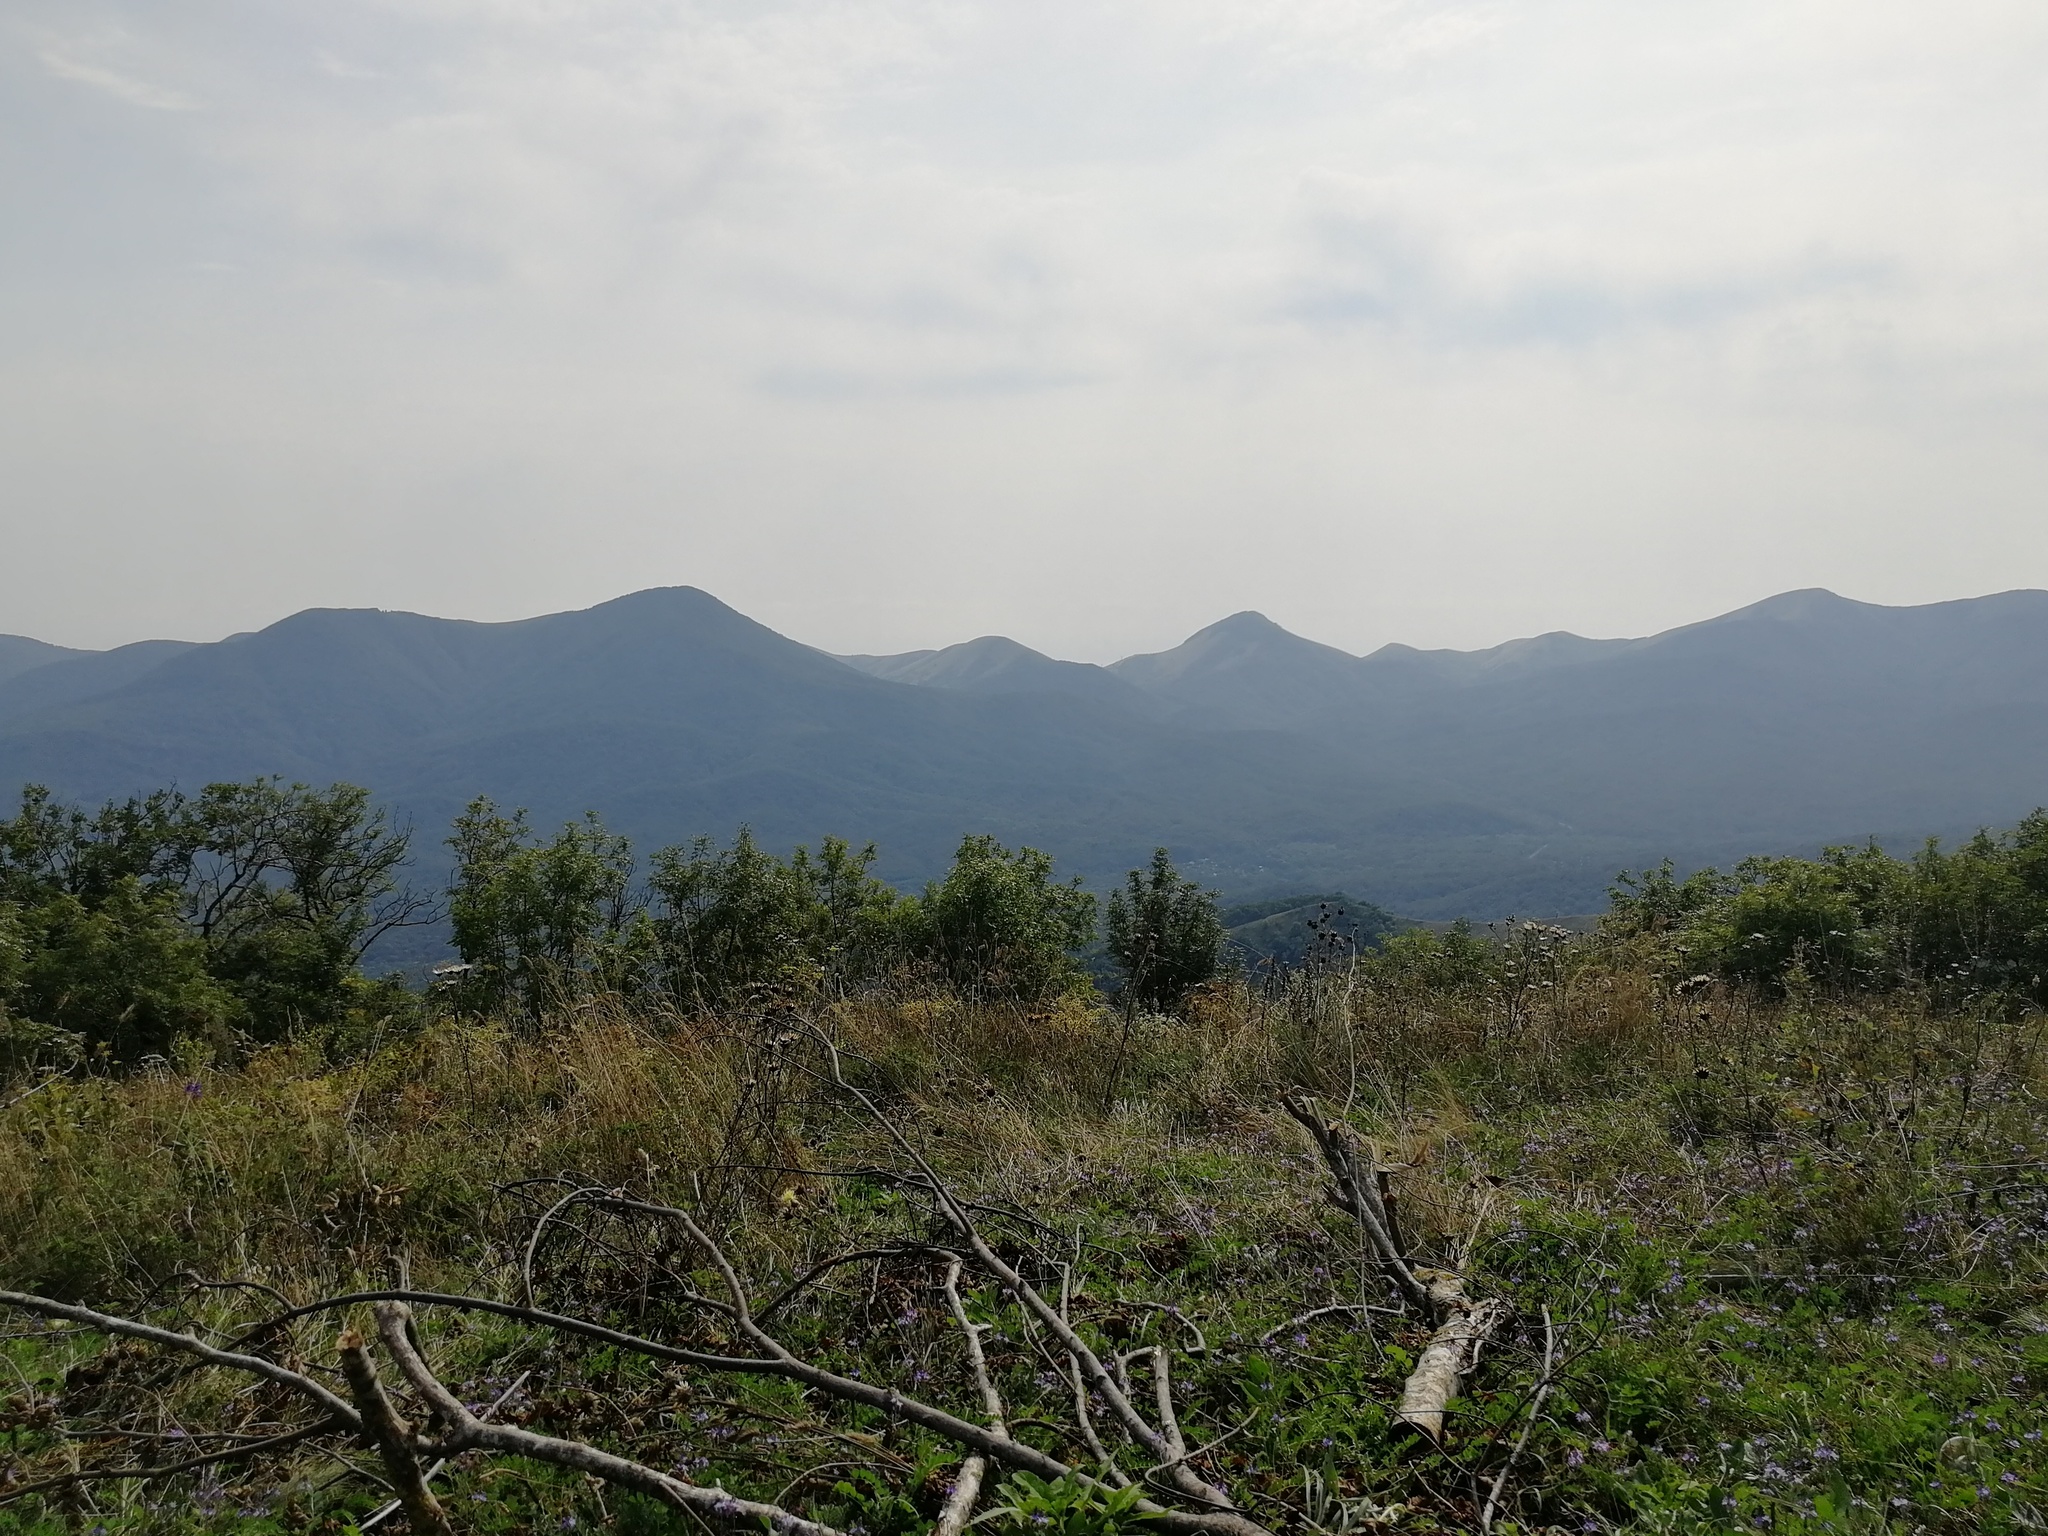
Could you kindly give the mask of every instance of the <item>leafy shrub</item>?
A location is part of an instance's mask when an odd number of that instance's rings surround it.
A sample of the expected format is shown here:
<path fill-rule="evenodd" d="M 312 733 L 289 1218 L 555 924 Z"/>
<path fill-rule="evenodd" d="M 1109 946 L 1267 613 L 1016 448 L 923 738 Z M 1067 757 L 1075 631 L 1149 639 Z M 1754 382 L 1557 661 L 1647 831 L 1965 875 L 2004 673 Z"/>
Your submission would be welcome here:
<path fill-rule="evenodd" d="M 1087 985 L 1086 978 L 1072 954 L 1094 938 L 1097 900 L 1079 882 L 1054 883 L 1051 856 L 1027 847 L 1011 853 L 990 835 L 965 837 L 944 880 L 930 885 L 905 919 L 913 951 L 933 964 L 950 984 L 966 996 L 1035 1000 Z"/>
<path fill-rule="evenodd" d="M 1788 982 L 1833 988 L 1917 986 L 1952 1002 L 1998 994 L 2048 1004 L 2048 811 L 2042 809 L 2002 836 L 1983 831 L 1952 851 L 1931 840 L 1908 858 L 1895 857 L 1876 845 L 1828 848 L 1818 859 L 1751 858 L 1727 873 L 1705 868 L 1679 881 L 1671 864 L 1617 878 L 1601 928 L 1610 943 L 1648 946 L 1677 966 L 1748 983 L 1770 994 L 1784 991 Z"/>
<path fill-rule="evenodd" d="M 1144 1487 L 1099 1488 L 1070 1475 L 1051 1481 L 1020 1470 L 1010 1475 L 999 1489 L 1001 1500 L 981 1518 L 1004 1529 L 1041 1533 L 1045 1536 L 1112 1536 L 1146 1527 L 1149 1517 L 1136 1507 L 1145 1496 Z"/>
<path fill-rule="evenodd" d="M 816 857 L 800 845 L 786 863 L 761 849 L 744 826 L 729 850 L 717 851 L 709 839 L 657 852 L 649 884 L 657 903 L 656 931 L 667 985 L 676 997 L 704 1007 L 764 994 L 824 988 L 835 992 L 885 973 L 898 956 L 904 903 L 895 891 L 868 873 L 877 853 L 872 843 L 857 851 L 841 839 L 826 837 Z"/>
<path fill-rule="evenodd" d="M 1107 949 L 1124 977 L 1124 986 L 1139 1005 L 1160 1012 L 1179 1006 L 1193 990 L 1217 976 L 1224 934 L 1215 894 L 1179 874 L 1165 848 L 1156 849 L 1148 872 L 1130 871 L 1124 890 L 1112 893 L 1107 907 Z"/>
<path fill-rule="evenodd" d="M 487 797 L 477 797 L 458 818 L 449 842 L 458 859 L 449 908 L 455 947 L 472 970 L 466 986 L 472 1001 L 487 1009 L 513 1005 L 533 1020 L 549 1004 L 573 1000 L 594 991 L 624 989 L 651 949 L 651 937 L 632 888 L 634 864 L 628 840 L 608 833 L 594 813 L 566 826 L 549 843 L 536 842 L 522 809 L 505 817 Z"/>

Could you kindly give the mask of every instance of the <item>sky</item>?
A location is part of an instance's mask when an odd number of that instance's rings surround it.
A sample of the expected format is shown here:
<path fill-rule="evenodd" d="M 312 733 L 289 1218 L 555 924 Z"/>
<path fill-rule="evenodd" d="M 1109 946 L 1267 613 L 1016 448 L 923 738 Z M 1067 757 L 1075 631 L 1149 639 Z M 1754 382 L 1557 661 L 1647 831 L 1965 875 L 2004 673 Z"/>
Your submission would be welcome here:
<path fill-rule="evenodd" d="M 998 632 L 1076 660 L 1157 649 L 1242 608 L 1356 653 L 1390 641 L 1475 648 L 1536 631 L 1645 634 L 1801 586 L 1908 604 L 2048 583 L 2048 12 L 2037 0 L 1441 0 L 703 0 L 4 1 L 0 6 L 0 630 L 97 648 L 155 635 L 209 640 L 311 606 L 389 607 L 492 620 L 578 607 L 651 585 L 696 584 L 793 637 L 837 651 L 895 652 Z"/>

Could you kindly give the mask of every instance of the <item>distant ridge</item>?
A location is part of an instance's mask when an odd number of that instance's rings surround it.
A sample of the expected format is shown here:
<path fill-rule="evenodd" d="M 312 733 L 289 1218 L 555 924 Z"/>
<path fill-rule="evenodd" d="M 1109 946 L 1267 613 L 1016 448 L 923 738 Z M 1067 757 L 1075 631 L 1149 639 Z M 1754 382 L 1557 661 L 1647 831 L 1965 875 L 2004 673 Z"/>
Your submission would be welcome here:
<path fill-rule="evenodd" d="M 1056 660 L 1006 637 L 991 635 L 936 650 L 922 650 L 891 656 L 854 655 L 836 658 L 870 676 L 911 685 L 991 694 L 1044 692 L 1086 697 L 1156 713 L 1158 704 L 1151 696 L 1116 677 L 1109 669 L 1090 664 Z"/>
<path fill-rule="evenodd" d="M 1412 918 L 1593 911 L 1614 871 L 1671 856 L 1687 864 L 1877 835 L 1897 843 L 2010 823 L 2048 800 L 2048 592 L 2025 591 L 1901 609 L 1814 591 L 1790 592 L 1706 621 L 1638 639 L 1597 640 L 1556 632 L 1469 653 L 1386 646 L 1363 658 L 1305 639 L 1254 613 L 1232 615 L 1173 648 L 1101 667 L 1057 660 L 998 635 L 905 655 L 836 658 L 776 633 L 694 587 L 643 591 L 589 609 L 494 625 L 369 610 L 311 610 L 216 645 L 151 642 L 95 654 L 0 638 L 0 785 L 34 780 L 81 799 L 262 773 L 362 782 L 415 818 L 431 844 L 471 794 L 529 807 L 542 826 L 593 808 L 644 844 L 730 834 L 742 821 L 780 847 L 827 833 L 880 842 L 887 877 L 913 883 L 936 872 L 961 834 L 979 830 L 1053 851 L 1063 867 L 1104 883 L 1166 844 L 1196 877 L 1242 899 L 1340 889 Z"/>
<path fill-rule="evenodd" d="M 26 637 L 14 635 L 0 635 L 0 683 L 4 683 L 17 675 L 49 665 L 57 661 L 85 656 L 91 653 L 52 645 Z"/>

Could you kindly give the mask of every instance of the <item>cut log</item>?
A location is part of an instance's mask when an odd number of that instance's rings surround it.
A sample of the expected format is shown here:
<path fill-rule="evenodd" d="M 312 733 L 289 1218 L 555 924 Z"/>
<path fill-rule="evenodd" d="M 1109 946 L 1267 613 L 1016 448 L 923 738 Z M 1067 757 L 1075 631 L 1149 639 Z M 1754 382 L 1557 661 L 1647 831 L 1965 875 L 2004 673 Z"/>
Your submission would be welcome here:
<path fill-rule="evenodd" d="M 1446 1411 L 1476 1367 L 1482 1349 L 1510 1312 L 1506 1302 L 1496 1299 L 1468 1304 L 1461 1295 L 1431 1338 L 1406 1382 L 1395 1418 L 1437 1444 L 1441 1444 Z"/>
<path fill-rule="evenodd" d="M 1446 1411 L 1477 1364 L 1482 1349 L 1510 1312 L 1507 1302 L 1498 1299 L 1475 1301 L 1466 1295 L 1460 1275 L 1413 1264 L 1400 1237 L 1389 1170 L 1372 1158 L 1361 1168 L 1356 1134 L 1340 1121 L 1324 1118 L 1306 1093 L 1283 1096 L 1283 1108 L 1314 1137 L 1334 1184 L 1333 1200 L 1362 1226 L 1405 1302 L 1428 1315 L 1436 1329 L 1405 1384 L 1395 1418 L 1436 1444 L 1441 1444 Z"/>

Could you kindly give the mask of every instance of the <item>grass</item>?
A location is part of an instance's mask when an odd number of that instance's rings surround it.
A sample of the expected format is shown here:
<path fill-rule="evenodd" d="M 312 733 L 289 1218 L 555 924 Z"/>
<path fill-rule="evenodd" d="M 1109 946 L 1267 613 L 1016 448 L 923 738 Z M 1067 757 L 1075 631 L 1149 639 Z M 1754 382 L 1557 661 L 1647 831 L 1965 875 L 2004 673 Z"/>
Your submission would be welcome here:
<path fill-rule="evenodd" d="M 1985 1005 L 1937 1017 L 1909 996 L 1756 998 L 1673 986 L 1625 955 L 1557 942 L 1493 977 L 1325 973 L 1272 995 L 1227 987 L 1197 999 L 1186 1019 L 1134 1019 L 1079 999 L 1025 1011 L 924 996 L 840 1004 L 821 1015 L 893 1118 L 963 1193 L 1031 1217 L 988 1219 L 1006 1251 L 1074 1265 L 1077 1318 L 1098 1340 L 1181 1345 L 1180 1413 L 1247 1509 L 1277 1531 L 1468 1530 L 1530 1414 L 1550 1317 L 1562 1365 L 1510 1479 L 1501 1530 L 1940 1532 L 2042 1529 L 2048 1508 L 2048 1191 L 2041 1016 Z M 149 1075 L 55 1083 L 5 1110 L 0 1152 L 0 1284 L 230 1330 L 274 1308 L 257 1290 L 196 1288 L 180 1275 L 263 1284 L 296 1300 L 386 1282 L 518 1297 L 526 1239 L 564 1172 L 706 1212 L 762 1295 L 829 1253 L 931 1229 L 881 1132 L 818 1081 L 806 1048 L 772 1020 L 647 1018 L 591 1003 L 533 1035 L 455 1019 L 339 1063 L 303 1042 L 221 1069 L 194 1061 Z M 928 1529 L 955 1453 L 878 1415 L 829 1406 L 777 1380 L 695 1377 L 493 1319 L 434 1313 L 426 1343 L 463 1394 L 514 1417 L 881 1536 Z M 1425 1331 L 1399 1318 L 1343 1312 L 1273 1331 L 1313 1307 L 1381 1301 L 1305 1138 L 1275 1103 L 1293 1085 L 1346 1112 L 1388 1160 L 1413 1245 L 1517 1309 L 1436 1451 L 1399 1432 L 1389 1413 Z M 199 1429 L 259 1410 L 242 1383 L 170 1368 L 147 1350 L 16 1321 L 4 1344 L 6 1454 L 20 1479 L 117 1453 L 113 1440 L 63 1441 L 58 1423 Z M 169 1485 L 99 1483 L 86 1495 L 0 1504 L 0 1532 L 348 1530 L 382 1490 L 310 1455 Z M 785 1314 L 787 1340 L 814 1359 L 967 1409 L 973 1400 L 928 1260 L 855 1265 Z M 534 1253 L 538 1297 L 668 1338 L 709 1338 L 676 1289 L 701 1260 L 645 1220 L 585 1215 L 552 1226 Z M 459 1464 L 443 1484 L 460 1530 L 671 1529 L 671 1516 L 537 1465 Z M 1013 1420 L 1066 1421 L 1072 1401 L 1001 1294 L 972 1293 Z M 998 1523 L 1085 1535 L 1133 1523 L 1079 1490 L 1010 1480 L 994 1493 Z M 305 1323 L 292 1336 L 300 1359 L 332 1365 L 333 1324 Z"/>

